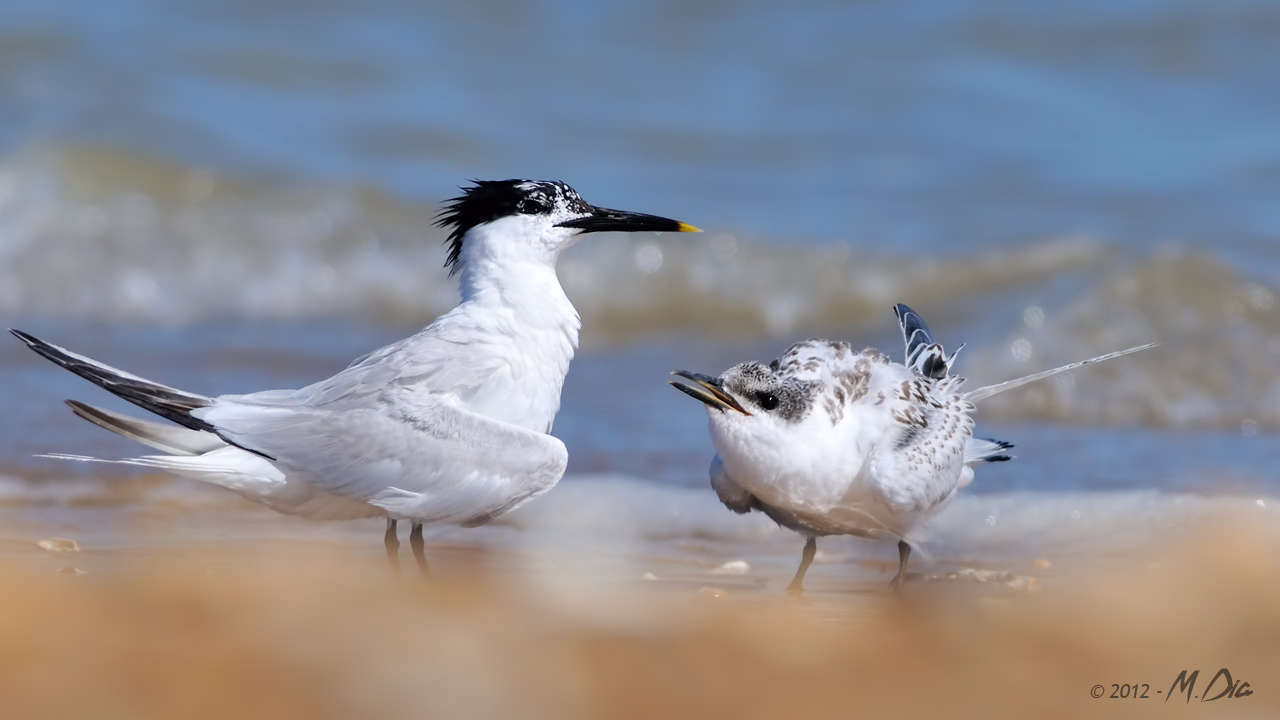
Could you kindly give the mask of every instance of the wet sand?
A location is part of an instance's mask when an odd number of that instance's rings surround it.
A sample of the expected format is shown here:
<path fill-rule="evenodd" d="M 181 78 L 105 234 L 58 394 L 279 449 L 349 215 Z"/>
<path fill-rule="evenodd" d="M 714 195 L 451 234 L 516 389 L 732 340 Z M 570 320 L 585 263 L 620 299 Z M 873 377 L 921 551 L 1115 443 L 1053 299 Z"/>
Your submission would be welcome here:
<path fill-rule="evenodd" d="M 437 572 L 431 584 L 418 580 L 407 555 L 403 575 L 391 576 L 376 538 L 361 534 L 273 539 L 174 540 L 63 551 L 40 548 L 29 527 L 0 539 L 0 565 L 7 580 L 0 604 L 0 690 L 8 717 L 555 717 L 993 717 L 1221 717 L 1266 717 L 1280 711 L 1280 588 L 1275 561 L 1280 535 L 1273 522 L 1215 522 L 1066 567 L 1045 559 L 1025 571 L 1031 584 L 961 571 L 953 577 L 916 577 L 901 597 L 886 591 L 877 570 L 862 568 L 841 585 L 828 578 L 803 600 L 787 598 L 773 567 L 726 575 L 696 563 L 629 557 L 584 545 L 554 549 L 435 543 L 428 548 Z M 1163 699 L 1181 670 L 1201 670 L 1194 693 L 1202 695 L 1221 666 L 1253 694 L 1205 702 Z M 1148 699 L 1091 698 L 1096 683 L 1110 696 L 1113 683 L 1148 684 Z M 1219 677 L 1210 695 L 1226 687 Z"/>

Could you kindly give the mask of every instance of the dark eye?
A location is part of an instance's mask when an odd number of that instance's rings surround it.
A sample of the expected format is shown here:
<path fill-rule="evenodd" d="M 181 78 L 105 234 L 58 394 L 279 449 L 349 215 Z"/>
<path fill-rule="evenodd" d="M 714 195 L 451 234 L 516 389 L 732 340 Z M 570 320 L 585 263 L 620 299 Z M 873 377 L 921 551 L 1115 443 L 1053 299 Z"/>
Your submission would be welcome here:
<path fill-rule="evenodd" d="M 761 408 L 767 411 L 772 410 L 777 408 L 779 404 L 779 400 L 777 396 L 771 393 L 761 391 L 756 393 L 755 396 L 757 403 Z"/>
<path fill-rule="evenodd" d="M 527 198 L 520 201 L 517 207 L 518 211 L 524 214 L 541 214 L 549 211 L 549 207 L 541 201 L 531 198 Z"/>

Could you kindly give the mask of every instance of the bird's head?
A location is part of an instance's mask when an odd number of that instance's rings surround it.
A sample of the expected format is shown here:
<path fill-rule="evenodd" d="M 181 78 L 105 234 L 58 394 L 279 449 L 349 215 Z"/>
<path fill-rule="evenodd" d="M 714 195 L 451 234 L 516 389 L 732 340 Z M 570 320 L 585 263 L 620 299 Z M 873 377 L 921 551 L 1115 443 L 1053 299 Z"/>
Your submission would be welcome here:
<path fill-rule="evenodd" d="M 776 363 L 767 365 L 757 362 L 746 362 L 734 366 L 717 377 L 681 370 L 672 373 L 688 382 L 670 381 L 673 387 L 705 404 L 708 413 L 714 441 L 723 455 L 727 444 L 766 447 L 775 446 L 812 432 L 811 423 L 821 419 L 829 426 L 824 414 L 813 412 L 822 388 L 820 380 L 798 377 L 794 374 L 780 371 Z"/>
<path fill-rule="evenodd" d="M 510 179 L 506 180 L 478 180 L 461 189 L 463 194 L 446 202 L 435 223 L 449 230 L 446 266 L 453 275 L 475 254 L 511 260 L 530 259 L 553 261 L 560 251 L 576 242 L 582 234 L 605 231 L 637 232 L 650 231 L 697 232 L 698 228 L 685 223 L 653 215 L 598 207 L 585 202 L 574 189 L 564 182 Z"/>

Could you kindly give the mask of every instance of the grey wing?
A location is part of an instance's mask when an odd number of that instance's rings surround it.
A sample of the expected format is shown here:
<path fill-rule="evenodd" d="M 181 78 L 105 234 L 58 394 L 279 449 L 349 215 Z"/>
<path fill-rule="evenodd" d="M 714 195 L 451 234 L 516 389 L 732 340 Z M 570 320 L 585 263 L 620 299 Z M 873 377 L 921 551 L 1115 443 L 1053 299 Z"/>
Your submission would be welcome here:
<path fill-rule="evenodd" d="M 505 358 L 510 357 L 509 333 L 477 326 L 481 321 L 455 308 L 418 333 L 366 354 L 335 375 L 302 388 L 293 390 L 272 390 L 252 394 L 220 397 L 220 401 L 239 401 L 255 405 L 272 405 L 290 407 L 302 405 L 335 409 L 364 406 L 391 386 L 411 386 L 420 391 L 453 394 L 465 402 L 474 393 L 492 386 L 495 378 L 511 370 Z"/>
<path fill-rule="evenodd" d="M 742 514 L 750 512 L 757 504 L 756 498 L 734 481 L 728 474 L 718 453 L 713 459 L 709 469 L 710 484 L 723 504 L 732 511 Z"/>
<path fill-rule="evenodd" d="M 339 411 L 305 406 L 261 405 L 222 398 L 200 412 L 201 418 L 246 447 L 269 456 L 289 477 L 300 476 L 327 492 L 367 502 L 396 517 L 435 522 L 476 523 L 492 518 L 553 487 L 564 473 L 568 455 L 560 440 L 464 410 L 436 396 L 419 395 L 411 411 L 384 401 Z"/>

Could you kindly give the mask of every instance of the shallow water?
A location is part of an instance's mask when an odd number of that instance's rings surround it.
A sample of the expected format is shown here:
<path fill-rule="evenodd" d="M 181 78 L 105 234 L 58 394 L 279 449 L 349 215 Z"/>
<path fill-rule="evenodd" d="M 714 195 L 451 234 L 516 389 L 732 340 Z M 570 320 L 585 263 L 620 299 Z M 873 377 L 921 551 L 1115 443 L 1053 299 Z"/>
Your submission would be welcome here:
<path fill-rule="evenodd" d="M 745 557 L 757 568 L 754 579 L 784 577 L 795 560 L 799 539 L 760 516 L 739 517 L 721 507 L 705 480 L 711 451 L 703 408 L 665 385 L 671 367 L 719 368 L 742 356 L 764 357 L 772 341 L 732 343 L 689 340 L 592 349 L 574 361 L 555 430 L 570 450 L 570 471 L 557 490 L 490 527 L 475 531 L 436 530 L 431 542 L 550 548 L 588 547 L 642 564 L 649 560 L 693 569 Z M 1053 558 L 1129 548 L 1141 538 L 1175 532 L 1181 522 L 1217 511 L 1269 518 L 1280 505 L 1279 450 L 1269 433 L 1120 425 L 1079 412 L 1071 424 L 1041 420 L 1035 402 L 1003 409 L 997 421 L 979 415 L 977 434 L 1015 442 L 1015 461 L 978 467 L 976 480 L 949 508 L 919 531 L 920 565 L 934 573 L 973 562 L 1008 570 L 1039 556 Z M 9 464 L 0 495 L 7 526 L 23 534 L 62 533 L 99 548 L 238 538 L 328 538 L 372 553 L 379 549 L 377 522 L 342 523 L 333 528 L 287 519 L 249 505 L 225 491 L 140 471 L 35 459 L 31 454 L 53 450 L 120 458 L 138 453 L 137 445 L 75 418 L 60 401 L 67 396 L 133 413 L 133 407 L 36 358 L 15 343 L 0 352 L 14 382 L 4 385 L 0 402 L 23 410 L 0 419 Z M 231 323 L 165 328 L 57 326 L 49 330 L 52 339 L 74 338 L 80 351 L 172 384 L 211 394 L 249 387 L 294 387 L 341 367 L 347 357 L 395 335 L 340 323 Z M 856 559 L 891 559 L 892 545 L 837 538 L 822 543 L 838 564 L 832 576 L 866 576 L 847 564 Z M 1117 387 L 1115 379 L 1081 377 L 1078 382 L 1102 399 Z M 868 343 L 896 332 L 868 333 Z"/>

